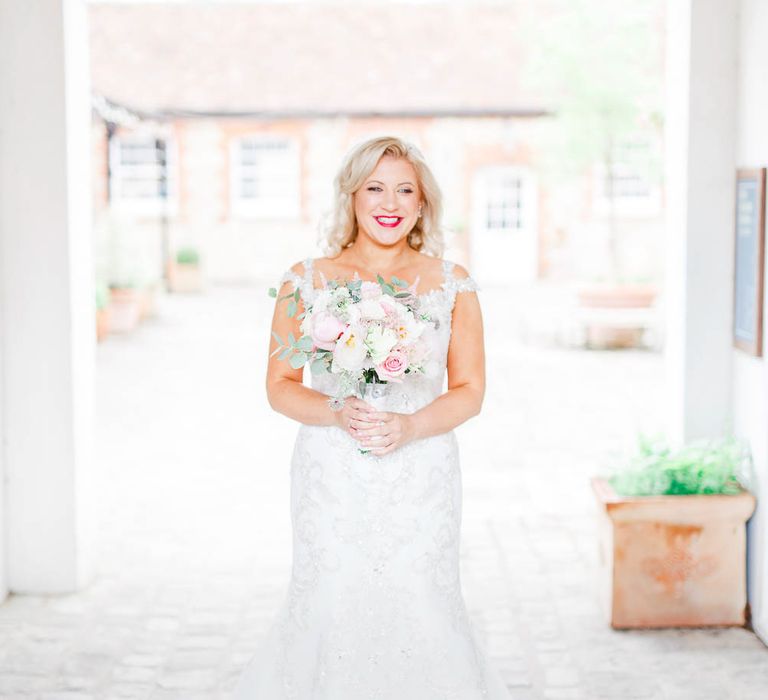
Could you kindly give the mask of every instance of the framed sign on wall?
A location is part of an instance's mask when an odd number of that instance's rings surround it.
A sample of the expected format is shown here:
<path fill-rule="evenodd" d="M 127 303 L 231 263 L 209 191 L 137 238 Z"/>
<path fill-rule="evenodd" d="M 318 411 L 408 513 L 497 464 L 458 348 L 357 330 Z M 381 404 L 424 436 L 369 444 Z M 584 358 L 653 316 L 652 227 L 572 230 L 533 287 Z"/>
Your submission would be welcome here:
<path fill-rule="evenodd" d="M 755 356 L 762 356 L 762 331 L 764 272 L 766 174 L 766 168 L 737 169 L 735 216 L 734 298 L 733 346 Z"/>

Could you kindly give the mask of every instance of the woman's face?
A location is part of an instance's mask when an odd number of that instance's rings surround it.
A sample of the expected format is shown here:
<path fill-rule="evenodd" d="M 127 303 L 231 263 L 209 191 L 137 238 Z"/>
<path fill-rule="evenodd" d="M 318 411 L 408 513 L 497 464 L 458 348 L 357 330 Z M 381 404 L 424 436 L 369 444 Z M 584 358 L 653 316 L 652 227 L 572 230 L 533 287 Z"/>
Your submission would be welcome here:
<path fill-rule="evenodd" d="M 415 167 L 406 159 L 385 155 L 379 161 L 376 167 L 359 190 L 354 193 L 354 205 L 358 228 L 358 235 L 365 234 L 380 244 L 388 246 L 394 245 L 406 237 L 417 222 L 421 197 Z"/>

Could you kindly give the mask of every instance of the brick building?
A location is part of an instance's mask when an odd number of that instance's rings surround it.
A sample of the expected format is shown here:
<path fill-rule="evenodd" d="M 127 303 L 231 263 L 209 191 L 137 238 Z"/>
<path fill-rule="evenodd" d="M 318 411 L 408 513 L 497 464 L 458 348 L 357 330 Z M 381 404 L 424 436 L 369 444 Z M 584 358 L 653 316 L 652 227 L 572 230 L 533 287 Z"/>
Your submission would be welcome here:
<path fill-rule="evenodd" d="M 394 134 L 409 138 L 421 148 L 438 177 L 445 199 L 446 255 L 471 265 L 482 282 L 525 281 L 565 273 L 557 257 L 568 235 L 586 261 L 599 266 L 593 243 L 581 234 L 599 211 L 592 206 L 588 187 L 552 192 L 538 181 L 534 134 L 547 122 L 548 101 L 524 87 L 525 42 L 518 3 L 444 5 L 274 3 L 195 5 L 90 5 L 92 89 L 98 100 L 93 129 L 97 219 L 103 275 L 149 276 L 162 267 L 163 250 L 191 245 L 200 249 L 207 277 L 221 282 L 274 277 L 276 271 L 309 253 L 316 254 L 317 227 L 331 207 L 333 176 L 349 146 L 371 135 Z M 659 224 L 660 208 L 649 191 L 650 212 L 639 217 L 640 234 Z M 119 271 L 110 270 L 108 250 L 125 250 Z M 163 172 L 156 162 L 166 160 L 167 198 L 161 197 Z"/>

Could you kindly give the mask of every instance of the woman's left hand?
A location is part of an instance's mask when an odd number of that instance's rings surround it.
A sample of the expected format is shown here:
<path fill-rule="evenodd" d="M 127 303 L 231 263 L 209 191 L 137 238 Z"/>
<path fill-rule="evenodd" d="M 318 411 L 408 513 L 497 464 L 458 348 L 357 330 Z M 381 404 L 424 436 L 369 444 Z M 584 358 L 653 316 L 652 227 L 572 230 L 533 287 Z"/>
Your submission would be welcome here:
<path fill-rule="evenodd" d="M 415 438 L 413 419 L 412 415 L 393 412 L 378 412 L 368 414 L 366 423 L 374 422 L 371 427 L 364 427 L 362 422 L 356 421 L 355 439 L 359 441 L 362 447 L 370 450 L 370 453 L 380 456 L 388 453 L 406 444 Z"/>

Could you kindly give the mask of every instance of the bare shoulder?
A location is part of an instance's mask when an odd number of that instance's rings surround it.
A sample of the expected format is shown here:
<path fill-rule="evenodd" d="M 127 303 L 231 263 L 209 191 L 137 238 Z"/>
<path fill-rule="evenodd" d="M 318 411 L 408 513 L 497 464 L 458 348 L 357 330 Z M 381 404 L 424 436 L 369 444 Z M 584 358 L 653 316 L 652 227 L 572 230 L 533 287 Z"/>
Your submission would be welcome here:
<path fill-rule="evenodd" d="M 466 267 L 457 263 L 454 263 L 453 272 L 454 276 L 458 279 L 464 279 L 469 278 L 470 274 Z"/>
<path fill-rule="evenodd" d="M 290 268 L 290 270 L 300 275 L 303 275 L 305 271 L 305 265 L 303 260 L 293 264 Z"/>

